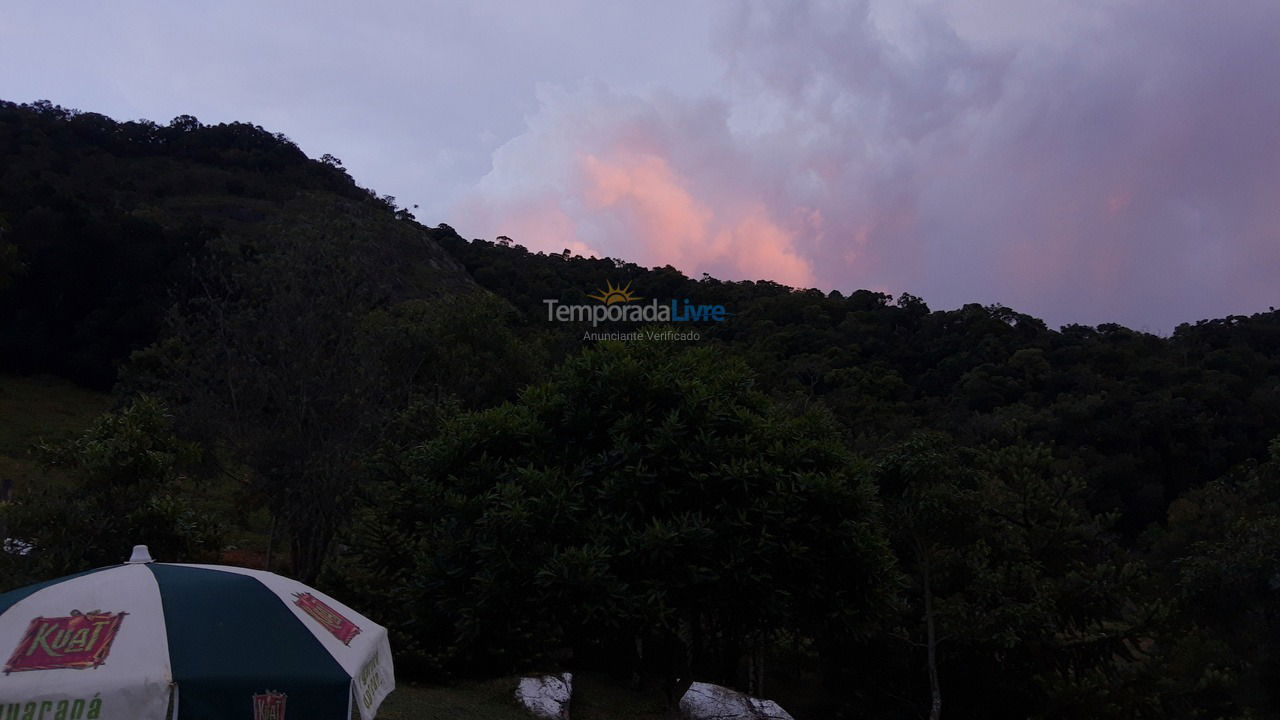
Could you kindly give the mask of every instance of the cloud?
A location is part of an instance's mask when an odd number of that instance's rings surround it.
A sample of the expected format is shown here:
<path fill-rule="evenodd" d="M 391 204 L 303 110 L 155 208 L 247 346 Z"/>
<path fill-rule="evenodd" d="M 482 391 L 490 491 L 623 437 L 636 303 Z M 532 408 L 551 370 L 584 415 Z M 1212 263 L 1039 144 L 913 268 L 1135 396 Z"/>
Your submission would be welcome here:
<path fill-rule="evenodd" d="M 1280 246 L 1280 5 L 1270 0 L 1207 3 L 1188 0 L 830 0 L 613 3 L 561 0 L 512 10 L 510 3 L 391 2 L 359 11 L 335 2 L 156 6 L 134 0 L 96 9 L 17 0 L 0 25 L 0 78 L 14 101 L 41 98 L 126 119 L 194 114 L 207 122 L 246 120 L 286 133 L 311 154 L 336 153 L 359 181 L 414 205 L 425 222 L 446 221 L 472 237 L 505 234 L 534 249 L 607 255 L 732 279 L 759 278 L 846 291 L 861 287 L 920 295 L 936 307 L 998 302 L 1058 322 L 1117 322 L 1164 331 L 1185 320 L 1262 310 L 1275 303 Z"/>
<path fill-rule="evenodd" d="M 592 254 L 618 257 L 648 265 L 674 265 L 688 272 L 708 272 L 725 277 L 768 277 L 795 285 L 812 285 L 818 278 L 794 242 L 809 220 L 790 213 L 780 215 L 753 190 L 749 177 L 735 178 L 728 165 L 742 163 L 736 148 L 719 146 L 728 134 L 726 108 L 719 102 L 689 102 L 663 93 L 648 97 L 616 93 L 599 83 L 572 92 L 548 86 L 539 90 L 540 110 L 530 121 L 529 130 L 500 149 L 494 156 L 494 169 L 460 207 L 457 215 L 491 237 L 502 233 L 531 248 L 555 252 L 565 248 L 592 248 Z"/>
<path fill-rule="evenodd" d="M 1059 323 L 1117 321 L 1161 331 L 1201 317 L 1260 310 L 1274 300 L 1274 274 L 1280 259 L 1280 6 L 1263 1 L 1211 6 L 1194 2 L 1046 3 L 1034 14 L 1020 2 L 990 0 L 973 6 L 888 2 L 737 3 L 723 6 L 712 45 L 726 68 L 718 86 L 699 94 L 617 90 L 601 82 L 543 86 L 525 131 L 495 152 L 492 169 L 455 209 L 456 225 L 490 237 L 504 233 L 535 249 L 585 248 L 649 265 L 672 264 L 687 272 L 847 290 L 863 287 L 920 294 L 935 306 L 999 302 Z"/>

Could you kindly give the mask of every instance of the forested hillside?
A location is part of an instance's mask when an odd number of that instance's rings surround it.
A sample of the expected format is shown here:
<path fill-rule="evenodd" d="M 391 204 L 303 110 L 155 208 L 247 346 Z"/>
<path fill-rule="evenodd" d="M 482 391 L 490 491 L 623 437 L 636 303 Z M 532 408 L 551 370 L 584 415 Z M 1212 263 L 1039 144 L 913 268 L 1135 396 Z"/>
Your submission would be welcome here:
<path fill-rule="evenodd" d="M 311 161 L 286 137 L 245 122 L 204 126 L 195 117 L 181 116 L 163 126 L 147 121 L 118 122 L 96 113 L 68 110 L 43 101 L 26 106 L 0 102 L 0 294 L 0 369 L 19 372 L 55 372 L 92 387 L 107 389 L 116 381 L 116 367 L 130 352 L 155 340 L 159 319 L 177 297 L 193 292 L 191 270 L 209 251 L 210 241 L 234 239 L 247 252 L 250 244 L 269 244 L 281 228 L 315 225 L 317 213 L 340 216 L 373 250 L 397 259 L 382 258 L 385 269 L 432 267 L 453 275 L 456 265 L 429 242 L 390 197 L 380 198 L 356 185 L 332 156 Z"/>
<path fill-rule="evenodd" d="M 934 310 L 917 296 L 794 289 L 770 282 L 729 282 L 615 260 L 530 252 L 511 239 L 467 240 L 446 224 L 426 229 L 389 199 L 358 187 L 335 158 L 308 159 L 287 138 L 248 124 L 205 126 L 185 115 L 162 127 L 33 103 L 0 107 L 0 366 L 6 373 L 56 375 L 113 393 L 114 407 L 72 440 L 31 449 L 49 476 L 23 474 L 0 519 L 32 552 L 0 556 L 5 588 L 119 560 L 144 537 L 158 559 L 252 561 L 321 585 L 391 628 L 399 676 L 426 681 L 552 668 L 599 671 L 673 701 L 691 677 L 772 695 L 799 718 L 925 718 L 935 706 L 954 718 L 1252 718 L 1280 713 L 1280 328 L 1280 312 L 1206 320 L 1191 318 L 1166 338 L 1109 325 L 1053 327 L 1000 305 Z M 550 321 L 547 301 L 596 306 L 608 288 L 625 288 L 636 301 L 723 306 L 725 318 L 666 326 Z M 698 339 L 595 340 L 585 334 L 645 329 Z"/>
<path fill-rule="evenodd" d="M 1171 500 L 1249 458 L 1260 457 L 1280 426 L 1280 312 L 1187 322 L 1166 339 L 1115 325 L 1048 327 L 1040 320 L 1001 306 L 967 305 L 956 310 L 931 311 L 923 299 L 905 293 L 897 298 L 864 290 L 849 293 L 796 290 L 768 282 L 724 282 L 708 277 L 693 281 L 672 268 L 645 269 L 625 262 L 529 252 L 515 243 L 440 237 L 441 244 L 462 261 L 480 285 L 508 299 L 533 324 L 548 326 L 543 297 L 578 303 L 607 283 L 627 284 L 642 298 L 695 298 L 698 302 L 723 304 L 733 315 L 729 322 L 701 326 L 703 336 L 746 360 L 771 393 L 821 403 L 841 419 L 856 449 L 882 448 L 916 429 L 942 430 L 967 443 L 1025 441 L 1050 445 L 1064 465 L 1087 480 L 1101 509 L 1122 509 L 1122 525 L 1134 532 L 1163 517 Z M 560 328 L 563 347 L 581 346 L 582 327 Z"/>

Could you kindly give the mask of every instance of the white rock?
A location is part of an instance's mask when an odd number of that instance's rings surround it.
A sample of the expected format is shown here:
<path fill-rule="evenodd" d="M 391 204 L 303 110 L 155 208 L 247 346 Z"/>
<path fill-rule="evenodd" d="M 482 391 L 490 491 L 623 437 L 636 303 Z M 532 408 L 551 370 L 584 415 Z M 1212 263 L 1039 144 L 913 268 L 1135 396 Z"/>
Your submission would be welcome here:
<path fill-rule="evenodd" d="M 517 701 L 536 716 L 550 720 L 568 720 L 570 700 L 572 693 L 572 673 L 562 673 L 555 675 L 548 675 L 521 678 L 515 693 Z"/>
<path fill-rule="evenodd" d="M 706 683 L 694 682 L 681 699 L 680 706 L 681 713 L 691 720 L 794 720 L 791 716 L 773 701 L 754 698 L 725 687 Z"/>
<path fill-rule="evenodd" d="M 35 548 L 33 543 L 17 538 L 4 538 L 2 548 L 5 553 L 23 556 L 29 555 Z"/>

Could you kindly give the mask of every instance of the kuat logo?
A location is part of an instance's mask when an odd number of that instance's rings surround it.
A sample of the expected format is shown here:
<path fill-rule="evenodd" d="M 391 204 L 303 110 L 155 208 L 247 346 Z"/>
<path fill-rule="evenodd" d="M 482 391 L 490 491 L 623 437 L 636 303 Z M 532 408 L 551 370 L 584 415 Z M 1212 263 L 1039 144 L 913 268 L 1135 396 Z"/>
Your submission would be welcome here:
<path fill-rule="evenodd" d="M 254 720 L 285 720 L 285 712 L 287 695 L 283 692 L 273 691 L 264 691 L 266 692 L 253 695 Z"/>
<path fill-rule="evenodd" d="M 345 645 L 349 645 L 351 640 L 362 631 L 359 627 L 322 601 L 308 592 L 294 594 L 296 599 L 295 604 L 332 634 Z"/>
<path fill-rule="evenodd" d="M 69 616 L 52 618 L 38 617 L 32 620 L 25 634 L 3 669 L 6 675 L 13 672 L 71 668 L 81 669 L 98 667 L 104 663 L 126 612 L 110 613 L 97 610 L 85 613 L 73 609 Z"/>

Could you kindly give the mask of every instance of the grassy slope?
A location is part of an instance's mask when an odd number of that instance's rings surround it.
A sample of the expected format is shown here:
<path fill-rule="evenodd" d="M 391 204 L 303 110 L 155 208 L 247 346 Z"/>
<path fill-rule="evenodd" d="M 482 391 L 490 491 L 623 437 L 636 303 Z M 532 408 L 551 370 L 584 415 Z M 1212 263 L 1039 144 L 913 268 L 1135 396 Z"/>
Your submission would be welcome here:
<path fill-rule="evenodd" d="M 50 376 L 20 376 L 0 374 L 0 483 L 7 479 L 13 480 L 15 491 L 31 480 L 59 482 L 62 475 L 44 470 L 31 452 L 33 445 L 70 439 L 86 430 L 96 417 L 110 409 L 113 401 L 109 394 L 84 389 L 63 379 Z M 269 521 L 263 508 L 241 509 L 231 514 L 240 519 L 240 523 L 229 523 L 224 527 L 228 549 L 223 559 L 226 563 L 258 568 L 264 567 Z M 203 483 L 197 488 L 188 488 L 196 505 L 219 517 L 226 516 L 234 501 L 234 483 L 223 477 L 214 482 Z M 281 568 L 283 548 L 278 548 L 276 571 Z"/>
<path fill-rule="evenodd" d="M 65 439 L 86 429 L 95 417 L 110 407 L 112 398 L 107 394 L 83 389 L 61 379 L 43 376 L 27 377 L 0 375 L 0 481 L 11 478 L 18 487 L 27 479 L 36 475 L 39 466 L 29 451 L 34 444 Z"/>
<path fill-rule="evenodd" d="M 514 676 L 491 680 L 462 682 L 446 686 L 400 686 L 386 699 L 377 717 L 384 720 L 528 720 L 533 716 L 519 707 L 513 698 L 517 680 Z M 655 693 L 642 693 L 629 690 L 601 676 L 586 674 L 575 675 L 573 704 L 571 710 L 573 720 L 660 720 L 663 716 L 661 700 Z"/>

